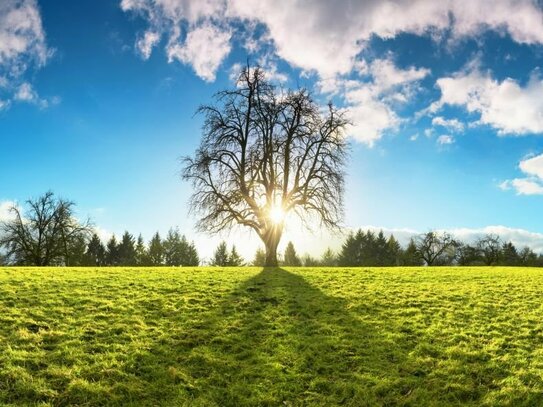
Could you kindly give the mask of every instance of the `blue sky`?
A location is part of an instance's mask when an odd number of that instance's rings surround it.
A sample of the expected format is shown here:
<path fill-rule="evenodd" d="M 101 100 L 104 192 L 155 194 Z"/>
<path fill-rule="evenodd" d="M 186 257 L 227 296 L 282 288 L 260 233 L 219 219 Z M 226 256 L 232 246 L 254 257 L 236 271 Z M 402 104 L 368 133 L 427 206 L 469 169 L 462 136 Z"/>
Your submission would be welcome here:
<path fill-rule="evenodd" d="M 214 92 L 232 85 L 232 74 L 248 60 L 261 64 L 275 81 L 287 87 L 307 86 L 321 103 L 332 100 L 351 114 L 352 153 L 348 171 L 345 227 L 382 227 L 404 237 L 433 228 L 450 230 L 466 239 L 488 231 L 499 232 L 505 238 L 543 250 L 543 93 L 543 4 L 532 1 L 426 1 L 364 2 L 220 0 L 201 2 L 185 0 L 38 1 L 6 0 L 0 6 L 0 213 L 11 202 L 19 202 L 50 189 L 77 202 L 81 216 L 89 215 L 105 233 L 142 232 L 147 239 L 156 229 L 162 233 L 177 225 L 208 254 L 218 239 L 195 234 L 186 206 L 191 187 L 179 180 L 180 157 L 192 153 L 199 142 L 201 118 L 193 114 L 200 104 L 209 102 Z M 299 242 L 300 251 L 318 252 L 332 241 L 320 231 L 302 240 L 303 232 L 293 226 L 286 236 Z M 233 235 L 247 258 L 256 246 L 255 239 L 241 232 Z"/>

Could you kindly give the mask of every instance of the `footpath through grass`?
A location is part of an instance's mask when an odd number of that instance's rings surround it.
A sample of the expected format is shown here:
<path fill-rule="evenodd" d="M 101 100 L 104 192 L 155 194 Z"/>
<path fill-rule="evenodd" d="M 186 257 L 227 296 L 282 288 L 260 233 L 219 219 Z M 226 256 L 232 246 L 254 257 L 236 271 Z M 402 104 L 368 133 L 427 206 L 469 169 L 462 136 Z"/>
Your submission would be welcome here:
<path fill-rule="evenodd" d="M 433 405 L 542 406 L 543 398 L 543 269 L 471 268 L 407 269 L 253 269 L 28 269 L 0 268 L 0 405 L 84 406 L 105 405 L 192 406 L 299 405 L 345 405 L 356 406 Z"/>

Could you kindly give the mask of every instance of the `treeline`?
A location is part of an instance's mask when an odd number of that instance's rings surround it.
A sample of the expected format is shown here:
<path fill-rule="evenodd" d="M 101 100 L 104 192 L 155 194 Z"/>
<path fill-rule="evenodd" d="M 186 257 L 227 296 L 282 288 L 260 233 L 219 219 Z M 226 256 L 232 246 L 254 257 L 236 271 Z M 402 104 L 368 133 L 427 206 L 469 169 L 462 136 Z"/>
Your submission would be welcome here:
<path fill-rule="evenodd" d="M 24 210 L 15 205 L 10 208 L 10 219 L 0 222 L 0 264 L 25 266 L 197 266 L 201 262 L 194 242 L 190 242 L 176 229 L 171 229 L 164 240 L 157 232 L 146 245 L 141 235 L 137 239 L 126 231 L 118 242 L 114 234 L 105 245 L 93 230 L 90 221 L 79 221 L 74 214 L 74 203 L 54 196 L 51 191 L 38 198 L 27 200 Z"/>
<path fill-rule="evenodd" d="M 345 267 L 376 266 L 460 266 L 518 266 L 543 267 L 543 254 L 537 254 L 528 247 L 518 248 L 511 242 L 503 242 L 498 235 L 486 235 L 469 244 L 453 238 L 450 234 L 431 231 L 412 238 L 406 247 L 402 247 L 393 235 L 386 237 L 383 231 L 377 232 L 359 230 L 348 235 L 343 244 L 340 251 L 336 255 L 329 248 L 319 260 L 310 256 L 298 257 L 291 241 L 287 246 L 282 264 L 286 266 L 341 266 Z M 254 264 L 259 266 L 262 252 L 256 253 Z"/>
<path fill-rule="evenodd" d="M 70 265 L 95 266 L 198 266 L 200 262 L 197 250 L 193 242 L 189 242 L 177 229 L 171 229 L 163 240 L 158 231 L 146 245 L 141 235 L 136 239 L 127 231 L 118 242 L 114 234 L 104 246 L 97 234 L 93 234 L 88 243 L 85 252 L 81 251 L 76 263 L 72 261 Z"/>

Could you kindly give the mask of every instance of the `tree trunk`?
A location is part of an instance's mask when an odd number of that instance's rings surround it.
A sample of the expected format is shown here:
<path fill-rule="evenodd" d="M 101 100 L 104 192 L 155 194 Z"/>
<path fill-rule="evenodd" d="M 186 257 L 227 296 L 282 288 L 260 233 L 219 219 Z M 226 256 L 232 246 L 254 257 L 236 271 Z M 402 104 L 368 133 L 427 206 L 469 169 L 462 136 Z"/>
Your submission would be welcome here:
<path fill-rule="evenodd" d="M 266 249 L 266 256 L 265 267 L 278 267 L 277 250 L 278 245 L 280 241 L 282 233 L 282 229 L 275 227 L 267 234 L 267 238 L 264 242 Z"/>

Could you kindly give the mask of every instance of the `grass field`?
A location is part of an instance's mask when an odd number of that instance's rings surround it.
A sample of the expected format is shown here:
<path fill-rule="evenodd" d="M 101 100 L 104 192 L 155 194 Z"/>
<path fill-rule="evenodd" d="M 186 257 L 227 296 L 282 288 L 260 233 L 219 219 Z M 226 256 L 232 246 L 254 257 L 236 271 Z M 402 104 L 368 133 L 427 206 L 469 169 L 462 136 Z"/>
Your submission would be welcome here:
<path fill-rule="evenodd" d="M 471 268 L 401 269 L 212 269 L 28 269 L 0 268 L 0 405 L 157 405 L 232 406 L 255 405 L 349 405 L 353 406 L 394 405 L 481 405 L 542 406 L 543 398 L 543 269 Z"/>

